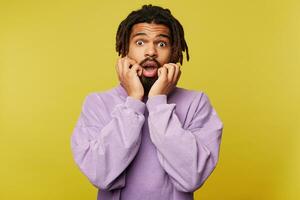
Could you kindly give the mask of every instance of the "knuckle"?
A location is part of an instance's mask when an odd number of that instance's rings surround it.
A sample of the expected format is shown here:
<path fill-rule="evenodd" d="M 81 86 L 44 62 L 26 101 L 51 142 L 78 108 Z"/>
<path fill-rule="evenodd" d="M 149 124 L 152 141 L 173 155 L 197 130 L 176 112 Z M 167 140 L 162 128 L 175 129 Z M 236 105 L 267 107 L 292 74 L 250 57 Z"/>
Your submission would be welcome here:
<path fill-rule="evenodd" d="M 139 65 L 136 63 L 132 65 L 132 68 L 136 69 L 139 68 Z"/>

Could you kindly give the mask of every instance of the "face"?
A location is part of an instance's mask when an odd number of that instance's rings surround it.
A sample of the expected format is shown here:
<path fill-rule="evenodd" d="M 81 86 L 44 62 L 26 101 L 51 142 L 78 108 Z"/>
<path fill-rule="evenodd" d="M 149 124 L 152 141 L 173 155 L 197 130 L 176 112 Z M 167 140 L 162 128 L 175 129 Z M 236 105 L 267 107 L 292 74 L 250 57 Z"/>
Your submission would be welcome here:
<path fill-rule="evenodd" d="M 132 59 L 138 62 L 143 68 L 143 73 L 141 79 L 143 85 L 146 90 L 149 90 L 154 82 L 157 80 L 157 74 L 158 68 L 165 64 L 170 62 L 171 50 L 170 35 L 170 31 L 168 27 L 164 25 L 152 23 L 138 23 L 133 26 L 131 32 L 129 43 L 129 50 L 127 56 Z"/>

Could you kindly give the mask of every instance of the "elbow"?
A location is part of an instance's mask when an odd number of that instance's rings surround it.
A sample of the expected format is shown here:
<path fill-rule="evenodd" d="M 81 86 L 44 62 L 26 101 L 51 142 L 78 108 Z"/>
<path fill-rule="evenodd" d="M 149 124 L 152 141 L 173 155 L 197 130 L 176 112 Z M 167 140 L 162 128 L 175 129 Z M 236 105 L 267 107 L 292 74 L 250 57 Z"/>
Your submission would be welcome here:
<path fill-rule="evenodd" d="M 175 180 L 174 178 L 171 178 L 173 185 L 176 190 L 181 192 L 190 193 L 194 192 L 200 188 L 204 182 L 204 180 L 205 179 L 201 178 L 201 174 L 193 174 L 195 175 L 188 177 L 183 178 L 185 179 L 179 179 Z"/>
<path fill-rule="evenodd" d="M 173 184 L 177 191 L 188 193 L 192 193 L 194 192 L 201 187 L 202 183 L 203 182 L 191 183 L 179 184 L 178 182 L 174 182 L 174 184 Z"/>
<path fill-rule="evenodd" d="M 216 158 L 212 156 L 208 161 L 206 167 L 202 169 L 202 171 L 196 175 L 194 180 L 191 182 L 194 183 L 190 185 L 189 189 L 192 193 L 193 192 L 197 190 L 203 186 L 206 181 L 210 176 L 212 174 L 216 167 L 218 162 L 218 158 Z"/>
<path fill-rule="evenodd" d="M 125 177 L 122 177 L 121 175 L 121 177 L 113 181 L 92 180 L 94 181 L 91 180 L 91 183 L 97 188 L 101 190 L 111 191 L 116 189 L 120 189 L 124 187 L 125 187 Z"/>
<path fill-rule="evenodd" d="M 111 190 L 111 185 L 107 179 L 105 181 L 105 179 L 103 176 L 102 178 L 98 177 L 94 174 L 93 175 L 88 173 L 85 172 L 87 171 L 85 171 L 81 169 L 81 170 L 85 176 L 89 181 L 92 185 L 98 189 L 103 190 L 109 190 L 107 191 Z"/>
<path fill-rule="evenodd" d="M 174 186 L 178 191 L 183 192 L 194 192 L 203 186 L 203 185 L 215 169 L 218 162 L 218 158 L 213 156 L 210 154 L 211 155 L 207 157 L 205 164 L 203 164 L 201 168 L 194 172 L 192 176 L 187 177 L 186 176 L 184 180 L 180 181 L 180 184 L 177 180 L 176 183 L 173 179 L 174 185 Z"/>
<path fill-rule="evenodd" d="M 202 184 L 201 185 L 195 184 L 193 184 L 188 186 L 184 188 L 183 188 L 182 192 L 185 192 L 192 193 L 199 189 L 200 188 Z"/>
<path fill-rule="evenodd" d="M 126 171 L 123 171 L 121 174 L 117 175 L 117 174 L 108 176 L 110 175 L 106 174 L 105 176 L 103 172 L 101 176 L 99 173 L 100 172 L 96 172 L 95 177 L 94 175 L 92 180 L 91 178 L 90 180 L 94 186 L 101 190 L 111 191 L 112 190 L 124 188 L 126 184 Z M 97 173 L 98 175 L 97 177 L 96 175 Z"/>
<path fill-rule="evenodd" d="M 96 188 L 102 190 L 110 191 L 113 189 L 109 186 L 111 185 L 104 182 L 100 182 L 90 181 Z"/>
<path fill-rule="evenodd" d="M 209 174 L 205 176 L 203 174 L 199 174 L 201 175 L 195 176 L 192 180 L 191 178 L 189 182 L 188 179 L 185 184 L 181 184 L 175 183 L 174 186 L 178 191 L 183 192 L 191 193 L 194 192 L 203 186 L 203 185 L 207 179 L 209 175 Z"/>

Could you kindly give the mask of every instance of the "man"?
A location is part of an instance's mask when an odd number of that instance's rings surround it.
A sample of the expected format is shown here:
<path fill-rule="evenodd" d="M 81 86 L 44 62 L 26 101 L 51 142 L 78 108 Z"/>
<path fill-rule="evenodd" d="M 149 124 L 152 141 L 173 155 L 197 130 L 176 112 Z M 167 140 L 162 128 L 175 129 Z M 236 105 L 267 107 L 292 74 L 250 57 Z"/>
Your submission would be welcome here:
<path fill-rule="evenodd" d="M 184 32 L 180 23 L 172 16 L 170 11 L 157 6 L 145 5 L 140 10 L 134 11 L 119 25 L 116 40 L 116 49 L 121 57 L 117 62 L 116 69 L 120 83 L 116 88 L 103 92 L 95 92 L 88 95 L 84 101 L 82 111 L 73 133 L 71 143 L 75 161 L 79 168 L 94 186 L 98 188 L 98 199 L 105 200 L 188 200 L 193 199 L 193 192 L 202 185 L 212 172 L 217 164 L 223 125 L 208 98 L 203 92 L 198 92 L 176 87 L 180 74 L 180 65 L 175 63 L 182 64 L 183 58 L 182 52 L 186 51 L 188 61 L 188 48 L 184 38 Z"/>

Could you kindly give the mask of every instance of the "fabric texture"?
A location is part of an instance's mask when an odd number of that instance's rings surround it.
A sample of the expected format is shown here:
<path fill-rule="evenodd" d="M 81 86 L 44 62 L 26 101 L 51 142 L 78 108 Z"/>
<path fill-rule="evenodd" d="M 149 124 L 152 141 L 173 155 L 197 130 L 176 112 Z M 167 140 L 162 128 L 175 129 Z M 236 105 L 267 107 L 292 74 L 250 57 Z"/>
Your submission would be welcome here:
<path fill-rule="evenodd" d="M 129 97 L 122 85 L 118 86 L 110 90 L 102 92 L 95 92 L 88 94 L 83 103 L 82 110 L 71 137 L 71 148 L 75 162 L 81 171 L 98 190 L 98 200 L 188 200 L 193 199 L 193 192 L 200 188 L 214 170 L 218 161 L 223 125 L 215 110 L 212 106 L 208 97 L 204 92 L 193 91 L 177 87 L 168 95 L 159 95 L 147 98 L 142 101 Z"/>

